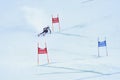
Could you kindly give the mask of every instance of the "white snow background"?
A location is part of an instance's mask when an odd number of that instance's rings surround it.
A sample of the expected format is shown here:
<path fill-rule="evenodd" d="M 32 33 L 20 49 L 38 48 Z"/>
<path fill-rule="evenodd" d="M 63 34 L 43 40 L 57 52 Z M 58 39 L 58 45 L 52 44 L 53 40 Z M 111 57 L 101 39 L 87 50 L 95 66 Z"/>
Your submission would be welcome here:
<path fill-rule="evenodd" d="M 12 0 L 11 4 L 5 2 L 5 1 L 0 1 L 1 6 L 0 21 L 0 80 L 120 80 L 120 43 L 119 45 L 120 39 L 119 35 L 120 33 L 120 10 L 119 12 L 120 5 L 120 1 L 118 0 L 68 0 L 64 1 L 64 0 L 55 1 L 55 0 L 51 1 L 45 0 L 46 1 L 41 0 L 41 1 L 37 0 L 31 1 L 33 0 L 23 1 L 25 0 L 18 1 Z M 56 31 L 46 35 L 45 37 L 37 37 L 37 34 L 41 32 L 43 27 L 47 25 L 51 26 L 51 14 L 57 15 L 55 14 L 59 14 L 61 28 L 61 32 Z M 37 44 L 39 41 L 40 46 L 44 46 L 44 40 L 46 39 L 47 46 L 50 63 L 48 64 L 46 59 L 46 55 L 39 55 L 40 62 L 39 66 L 37 63 Z M 107 44 L 108 56 L 106 56 L 105 47 L 100 47 L 100 57 L 97 56 L 98 52 L 97 41 L 99 37 L 102 41 L 106 37 Z M 57 27 L 57 24 L 54 25 Z M 10 11 L 9 9 L 10 6 Z"/>

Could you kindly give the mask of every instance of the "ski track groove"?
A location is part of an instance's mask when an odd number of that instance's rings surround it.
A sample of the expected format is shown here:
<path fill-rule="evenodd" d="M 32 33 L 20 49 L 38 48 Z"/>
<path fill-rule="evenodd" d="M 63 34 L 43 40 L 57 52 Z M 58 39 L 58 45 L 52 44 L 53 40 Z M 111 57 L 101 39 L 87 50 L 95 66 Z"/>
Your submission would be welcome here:
<path fill-rule="evenodd" d="M 47 75 L 60 74 L 66 74 L 79 73 L 90 73 L 97 74 L 97 75 L 86 77 L 85 77 L 78 79 L 73 79 L 76 80 L 85 80 L 89 79 L 102 77 L 106 76 L 117 75 L 115 74 L 120 74 L 120 72 L 115 72 L 107 74 L 102 73 L 100 72 L 89 70 L 81 70 L 73 68 L 65 67 L 49 66 L 47 65 L 49 64 L 44 64 L 46 65 L 39 65 L 42 67 L 46 67 L 59 69 L 63 69 L 68 70 L 73 72 L 52 72 L 48 73 L 36 74 L 39 75 Z M 53 64 L 53 63 L 52 62 L 52 64 Z"/>
<path fill-rule="evenodd" d="M 50 66 L 42 65 L 40 66 L 52 68 L 63 69 L 67 70 L 74 71 L 81 73 L 85 72 L 98 74 L 103 75 L 107 75 L 109 74 L 105 74 L 100 72 L 89 70 L 82 70 L 71 68 L 66 67 L 62 67 Z"/>
<path fill-rule="evenodd" d="M 82 38 L 87 38 L 87 37 L 82 35 L 76 34 L 63 33 L 59 32 L 54 32 L 57 34 L 63 35 L 66 36 L 70 36 Z"/>
<path fill-rule="evenodd" d="M 117 75 L 115 74 L 120 74 L 120 72 L 114 72 L 116 73 L 112 73 L 104 75 L 100 75 L 87 77 L 82 78 L 78 79 L 73 79 L 76 80 L 85 80 L 89 79 L 102 77 L 106 76 Z"/>

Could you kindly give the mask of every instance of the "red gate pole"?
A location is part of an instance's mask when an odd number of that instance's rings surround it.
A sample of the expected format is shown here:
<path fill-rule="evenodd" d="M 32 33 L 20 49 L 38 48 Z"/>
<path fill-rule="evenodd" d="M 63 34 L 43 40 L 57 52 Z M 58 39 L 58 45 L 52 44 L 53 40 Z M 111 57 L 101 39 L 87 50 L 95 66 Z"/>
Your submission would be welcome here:
<path fill-rule="evenodd" d="M 47 60 L 49 64 L 49 61 L 48 50 L 46 54 L 47 56 Z M 45 47 L 47 50 L 46 40 L 45 38 Z"/>
<path fill-rule="evenodd" d="M 39 53 L 37 52 L 38 53 L 37 56 L 37 62 L 39 66 Z M 36 45 L 38 45 L 37 50 L 39 47 L 39 43 Z"/>

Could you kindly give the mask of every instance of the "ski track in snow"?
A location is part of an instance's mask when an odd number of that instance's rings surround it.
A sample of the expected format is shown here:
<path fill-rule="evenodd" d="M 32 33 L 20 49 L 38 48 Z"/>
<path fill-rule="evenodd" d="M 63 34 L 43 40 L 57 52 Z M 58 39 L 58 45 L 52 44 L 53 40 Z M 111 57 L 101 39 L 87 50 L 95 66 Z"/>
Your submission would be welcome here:
<path fill-rule="evenodd" d="M 63 33 L 59 32 L 56 32 L 56 34 L 58 34 L 66 36 L 72 36 L 81 38 L 85 38 L 87 37 L 82 35 L 76 34 L 65 33 L 61 32 Z"/>
<path fill-rule="evenodd" d="M 81 0 L 81 3 L 86 3 L 94 1 L 95 0 Z"/>
<path fill-rule="evenodd" d="M 62 32 L 70 30 L 77 28 L 83 28 L 87 26 L 85 24 L 81 25 L 82 24 L 78 25 L 77 25 L 66 28 L 61 30 Z"/>
<path fill-rule="evenodd" d="M 36 74 L 40 76 L 47 75 L 53 75 L 66 74 L 72 74 L 73 73 L 78 74 L 87 73 L 91 73 L 95 75 L 93 75 L 88 77 L 88 76 L 77 79 L 73 79 L 76 80 L 84 80 L 89 79 L 102 77 L 107 76 L 115 75 L 120 74 L 120 71 L 116 72 L 106 73 L 99 72 L 91 70 L 82 70 L 68 67 L 52 66 L 49 66 L 49 64 L 44 64 L 46 65 L 41 65 L 38 67 L 45 67 L 49 68 L 58 69 L 66 70 L 68 71 L 58 72 L 60 71 L 52 72 L 44 73 Z M 53 64 L 53 63 L 52 62 L 52 64 Z"/>
<path fill-rule="evenodd" d="M 94 71 L 86 70 L 81 70 L 73 68 L 63 67 L 51 66 L 42 66 L 45 67 L 54 68 L 59 69 L 63 69 L 72 71 L 76 71 L 78 73 L 88 72 L 97 74 L 104 75 L 108 75 L 106 74 L 102 74 L 104 73 Z"/>
<path fill-rule="evenodd" d="M 71 30 L 72 29 L 79 28 L 77 29 L 85 27 L 85 25 L 75 25 L 77 26 L 68 27 L 70 28 L 63 29 L 59 32 L 55 32 L 53 33 L 58 34 L 66 36 L 72 36 L 82 38 L 87 38 L 87 36 L 76 34 L 66 33 L 63 31 Z"/>

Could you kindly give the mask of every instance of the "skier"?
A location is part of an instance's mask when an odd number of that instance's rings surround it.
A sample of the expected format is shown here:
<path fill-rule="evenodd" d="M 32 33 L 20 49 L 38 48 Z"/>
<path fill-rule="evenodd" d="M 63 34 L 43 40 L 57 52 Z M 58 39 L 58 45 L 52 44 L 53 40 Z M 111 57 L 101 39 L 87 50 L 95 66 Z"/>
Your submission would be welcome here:
<path fill-rule="evenodd" d="M 48 32 L 49 33 L 51 34 L 51 30 L 49 26 L 43 28 L 43 32 L 38 34 L 38 37 L 41 35 L 45 36 Z"/>

